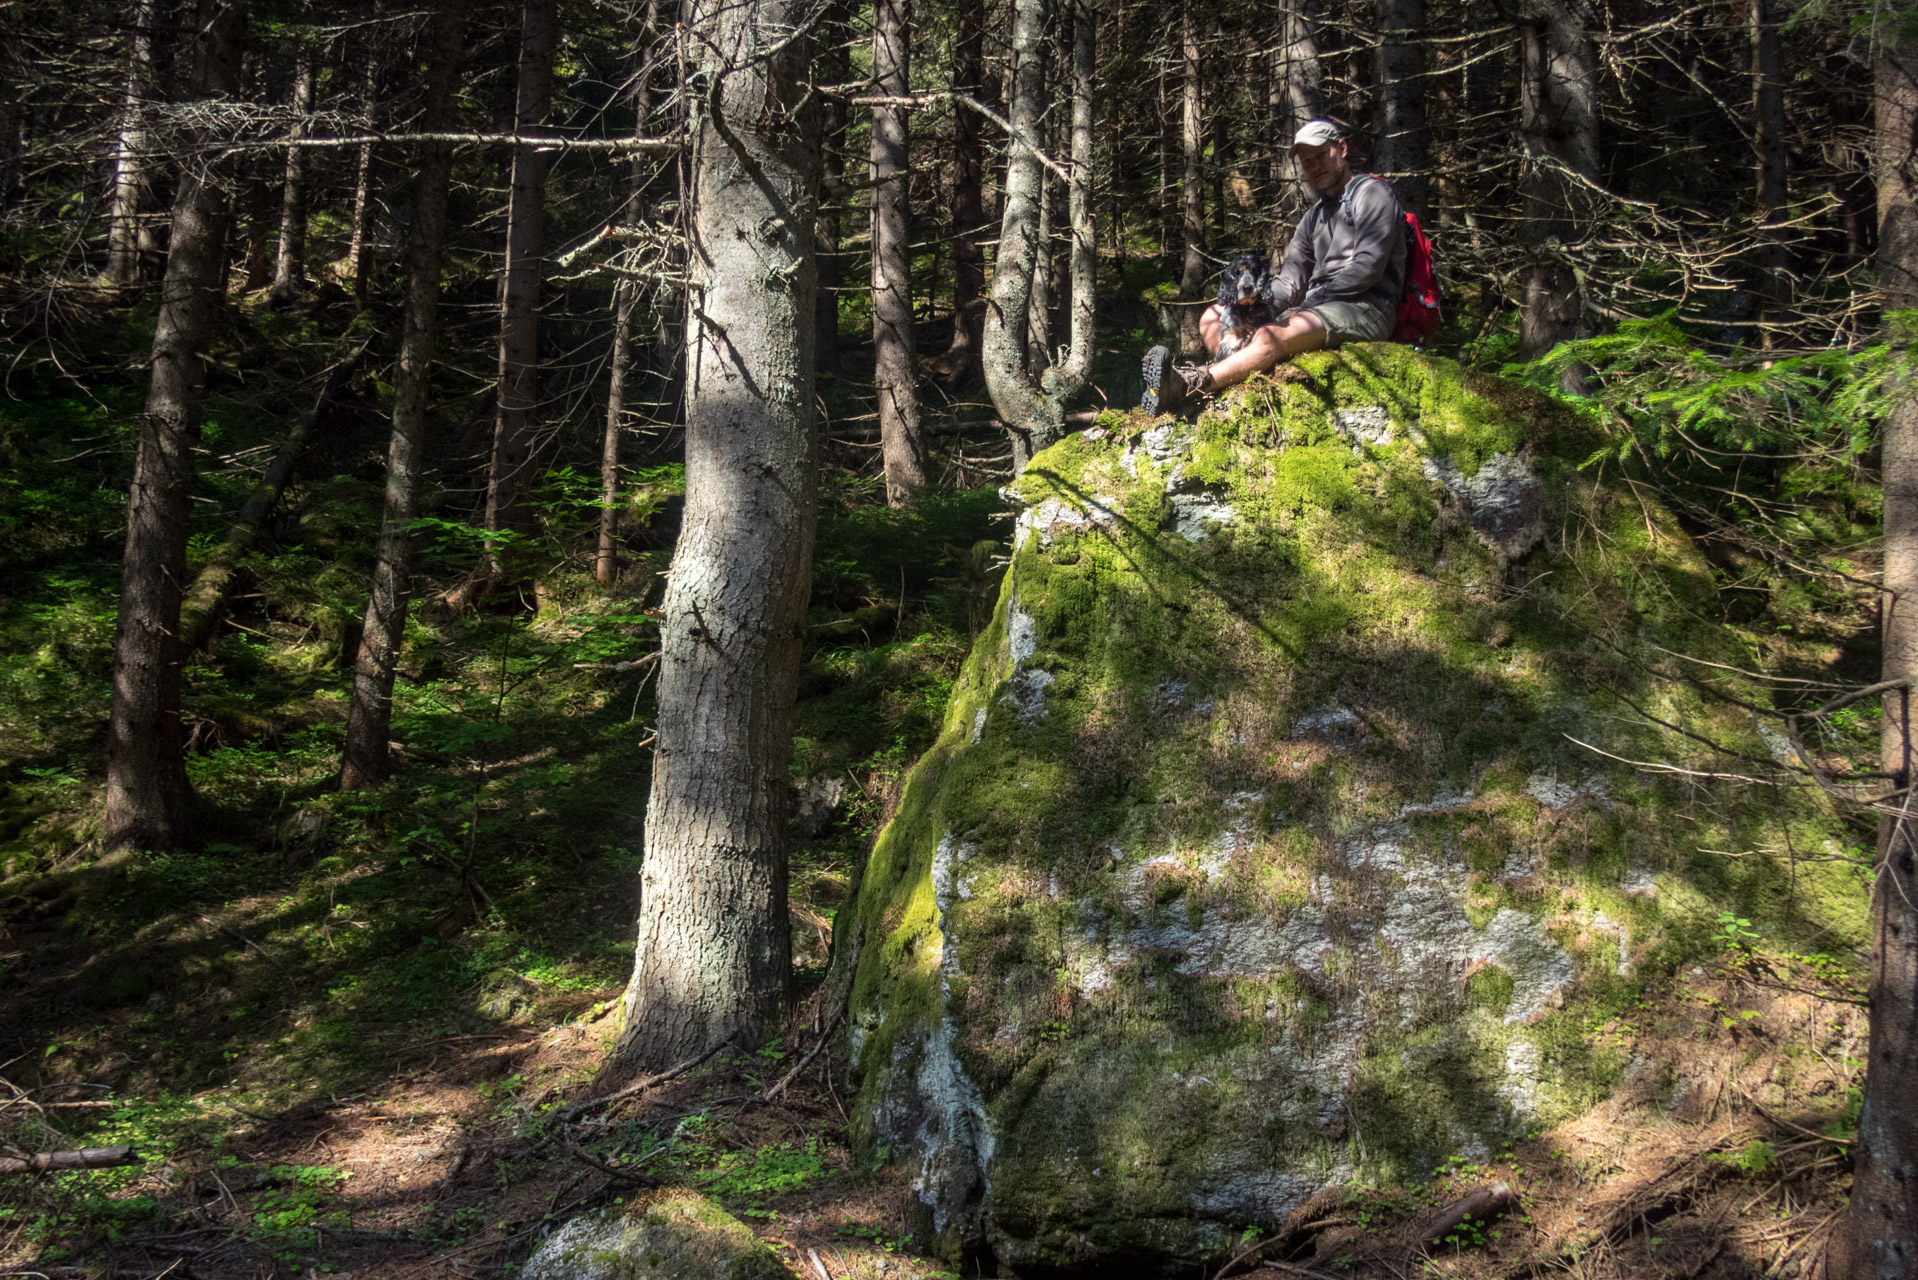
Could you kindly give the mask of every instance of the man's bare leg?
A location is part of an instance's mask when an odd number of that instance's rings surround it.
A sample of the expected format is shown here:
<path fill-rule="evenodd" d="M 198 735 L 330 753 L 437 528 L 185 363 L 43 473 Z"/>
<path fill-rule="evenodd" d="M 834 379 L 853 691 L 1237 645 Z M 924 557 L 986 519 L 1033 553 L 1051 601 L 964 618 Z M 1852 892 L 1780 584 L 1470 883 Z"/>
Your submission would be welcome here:
<path fill-rule="evenodd" d="M 1199 325 L 1206 350 L 1210 353 L 1217 353 L 1223 334 L 1223 318 L 1221 309 L 1216 302 L 1208 306 L 1200 318 Z"/>
<path fill-rule="evenodd" d="M 1282 361 L 1302 352 L 1319 349 L 1325 345 L 1326 331 L 1323 321 L 1315 312 L 1301 310 L 1288 313 L 1276 322 L 1259 327 L 1244 347 L 1229 356 L 1210 365 L 1205 390 L 1216 391 L 1235 385 L 1253 374 L 1269 370 Z"/>

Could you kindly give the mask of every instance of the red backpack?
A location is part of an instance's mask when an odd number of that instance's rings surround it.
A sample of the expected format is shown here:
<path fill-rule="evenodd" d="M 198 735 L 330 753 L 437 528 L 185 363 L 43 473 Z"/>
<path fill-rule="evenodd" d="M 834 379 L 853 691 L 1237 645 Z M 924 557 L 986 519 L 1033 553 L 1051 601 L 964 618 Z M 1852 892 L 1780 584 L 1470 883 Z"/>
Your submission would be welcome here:
<path fill-rule="evenodd" d="M 1403 215 L 1406 246 L 1405 278 L 1392 341 L 1417 347 L 1424 347 L 1437 332 L 1441 317 L 1440 295 L 1434 265 L 1433 246 L 1416 214 L 1406 210 Z"/>
<path fill-rule="evenodd" d="M 1416 214 L 1403 210 L 1406 257 L 1404 282 L 1391 341 L 1416 347 L 1424 347 L 1436 333 L 1441 319 L 1440 295 L 1434 264 L 1433 246 Z M 1357 174 L 1381 182 L 1387 181 L 1373 174 Z M 1341 204 L 1345 204 L 1347 197 L 1342 197 Z"/>

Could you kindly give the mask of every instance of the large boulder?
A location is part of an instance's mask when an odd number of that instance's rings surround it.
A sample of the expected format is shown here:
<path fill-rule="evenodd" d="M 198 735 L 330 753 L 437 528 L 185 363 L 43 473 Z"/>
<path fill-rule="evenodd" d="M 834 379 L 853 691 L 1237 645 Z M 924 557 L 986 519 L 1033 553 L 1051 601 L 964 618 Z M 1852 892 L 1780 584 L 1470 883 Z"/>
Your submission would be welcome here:
<path fill-rule="evenodd" d="M 548 1239 L 526 1263 L 521 1280 L 792 1280 L 792 1273 L 770 1246 L 712 1200 L 686 1188 L 664 1188 L 642 1193 L 626 1203 L 574 1218 Z"/>
<path fill-rule="evenodd" d="M 952 1256 L 1022 1274 L 1194 1274 L 1249 1228 L 1271 1228 L 1320 1189 L 1358 1177 L 1414 1177 L 1596 1102 L 1632 1065 L 1586 1032 L 1657 974 L 1706 948 L 1719 910 L 1783 883 L 1761 860 L 1709 862 L 1696 850 L 1750 848 L 1784 820 L 1808 844 L 1827 835 L 1793 792 L 1631 768 L 1621 762 L 1705 751 L 1647 716 L 1767 753 L 1749 715 L 1666 673 L 1676 652 L 1738 665 L 1705 562 L 1653 494 L 1603 466 L 1579 468 L 1601 442 L 1546 398 L 1403 348 L 1362 347 L 1305 358 L 1188 423 L 1117 416 L 1038 455 L 1012 492 L 1023 508 L 995 620 L 968 657 L 939 740 L 917 766 L 835 926 L 838 978 L 850 984 L 855 1137 L 868 1157 L 906 1162 L 921 1203 L 921 1230 Z M 1859 928 L 1845 889 L 1766 908 L 1843 942 Z"/>

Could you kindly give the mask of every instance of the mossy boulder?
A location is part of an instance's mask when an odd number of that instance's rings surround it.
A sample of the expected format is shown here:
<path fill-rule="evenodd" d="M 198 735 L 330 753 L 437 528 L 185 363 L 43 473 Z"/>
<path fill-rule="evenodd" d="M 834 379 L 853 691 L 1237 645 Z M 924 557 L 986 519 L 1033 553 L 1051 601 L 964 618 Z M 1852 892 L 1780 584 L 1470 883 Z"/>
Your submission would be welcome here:
<path fill-rule="evenodd" d="M 644 1193 L 627 1203 L 572 1219 L 537 1250 L 522 1272 L 523 1280 L 792 1280 L 792 1274 L 772 1248 L 710 1199 L 684 1188 L 665 1188 Z"/>
<path fill-rule="evenodd" d="M 907 1162 L 921 1203 L 921 1230 L 947 1253 L 1029 1274 L 1193 1274 L 1251 1228 L 1271 1228 L 1322 1187 L 1361 1177 L 1414 1179 L 1597 1102 L 1631 1065 L 1587 1032 L 1657 976 L 1709 949 L 1719 910 L 1734 906 L 1783 938 L 1822 931 L 1824 951 L 1858 939 L 1863 893 L 1830 863 L 1802 864 L 1788 898 L 1785 872 L 1763 859 L 1713 860 L 1698 851 L 1776 845 L 1781 825 L 1802 849 L 1835 835 L 1798 792 L 1628 767 L 1707 749 L 1653 725 L 1652 716 L 1768 757 L 1751 715 L 1671 674 L 1674 653 L 1741 666 L 1705 561 L 1653 493 L 1589 459 L 1601 443 L 1576 416 L 1528 390 L 1401 347 L 1361 347 L 1310 357 L 1233 395 L 1192 424 L 1115 415 L 1041 453 L 1011 491 L 1023 509 L 995 618 L 966 661 L 937 744 L 920 761 L 836 923 L 837 978 L 851 985 L 849 1044 L 858 1092 L 853 1128 L 867 1158 Z"/>

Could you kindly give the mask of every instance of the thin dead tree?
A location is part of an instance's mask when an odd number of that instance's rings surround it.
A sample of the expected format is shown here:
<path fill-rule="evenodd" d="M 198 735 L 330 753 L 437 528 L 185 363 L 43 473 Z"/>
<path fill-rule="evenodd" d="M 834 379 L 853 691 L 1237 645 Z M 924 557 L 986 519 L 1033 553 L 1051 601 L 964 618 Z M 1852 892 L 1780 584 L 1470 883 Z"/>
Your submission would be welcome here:
<path fill-rule="evenodd" d="M 192 803 L 181 718 L 182 654 L 178 636 L 195 468 L 193 456 L 202 425 L 207 356 L 225 283 L 224 251 L 229 217 L 227 159 L 192 155 L 183 166 L 171 218 L 170 250 L 161 286 L 146 398 L 128 503 L 122 587 L 116 626 L 102 839 L 105 848 L 171 849 L 187 843 Z M 208 14 L 198 36 L 195 96 L 203 100 L 233 98 L 239 91 L 245 12 L 239 4 L 221 4 Z"/>
<path fill-rule="evenodd" d="M 635 965 L 614 1060 L 624 1072 L 665 1067 L 729 1037 L 748 1047 L 770 1035 L 790 1008 L 791 956 L 787 893 L 788 760 L 817 511 L 817 448 L 813 422 L 813 238 L 820 173 L 819 96 L 808 83 L 812 10 L 803 0 L 693 0 L 688 9 L 694 107 L 688 305 L 685 516 L 660 613 L 659 720 L 646 827 Z"/>
<path fill-rule="evenodd" d="M 452 154 L 450 143 L 421 143 L 417 155 L 401 346 L 395 389 L 381 530 L 348 711 L 341 786 L 348 791 L 380 783 L 389 773 L 392 699 L 410 599 L 409 587 L 437 330 Z M 423 40 L 426 70 L 422 125 L 429 132 L 449 128 L 466 24 L 455 15 L 453 0 L 442 0 L 432 14 Z"/>

